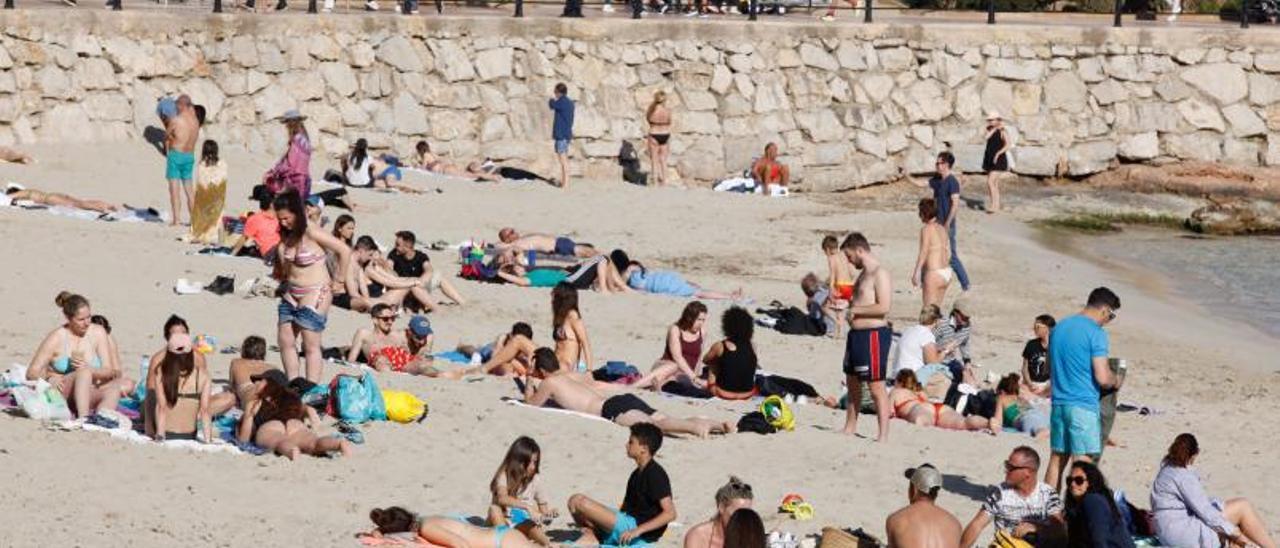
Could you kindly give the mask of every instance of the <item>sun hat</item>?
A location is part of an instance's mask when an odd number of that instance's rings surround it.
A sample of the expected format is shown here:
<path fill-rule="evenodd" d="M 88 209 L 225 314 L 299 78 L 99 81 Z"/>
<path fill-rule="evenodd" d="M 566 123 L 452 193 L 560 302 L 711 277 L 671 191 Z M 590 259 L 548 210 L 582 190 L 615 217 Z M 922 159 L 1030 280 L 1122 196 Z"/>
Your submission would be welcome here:
<path fill-rule="evenodd" d="M 997 120 L 1001 120 L 1002 118 L 998 111 L 994 110 L 987 111 L 986 121 Z"/>
<path fill-rule="evenodd" d="M 284 114 L 280 116 L 279 121 L 282 122 L 299 121 L 303 121 L 307 119 L 307 117 L 303 115 L 296 109 L 288 109 Z"/>

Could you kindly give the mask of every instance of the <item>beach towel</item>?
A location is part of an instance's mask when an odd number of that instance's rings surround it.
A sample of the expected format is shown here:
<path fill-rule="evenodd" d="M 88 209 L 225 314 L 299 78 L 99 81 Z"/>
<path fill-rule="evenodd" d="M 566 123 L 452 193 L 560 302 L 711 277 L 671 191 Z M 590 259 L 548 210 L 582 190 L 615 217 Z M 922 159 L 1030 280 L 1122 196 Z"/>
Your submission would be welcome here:
<path fill-rule="evenodd" d="M 191 237 L 194 242 L 210 244 L 219 242 L 219 227 L 226 199 L 227 177 L 225 164 L 220 162 L 212 166 L 199 165 L 198 178 L 194 193 L 194 207 L 191 211 Z"/>
<path fill-rule="evenodd" d="M 379 537 L 366 534 L 358 534 L 357 539 L 360 546 L 408 546 L 432 548 L 448 548 L 430 543 L 423 540 L 414 533 L 398 533 Z"/>
<path fill-rule="evenodd" d="M 209 453 L 247 454 L 235 445 L 220 440 L 207 444 L 198 441 L 182 440 L 169 440 L 162 442 L 158 442 L 134 430 L 120 428 L 110 429 L 76 420 L 49 423 L 49 428 L 61 431 L 83 431 L 105 433 L 114 439 L 125 441 L 132 444 L 143 445 L 153 445 L 171 449 Z"/>
<path fill-rule="evenodd" d="M 57 206 L 44 206 L 25 200 L 11 201 L 6 198 L 0 205 L 20 209 L 35 211 L 42 211 L 57 216 L 88 220 L 116 221 L 121 222 L 138 222 L 161 223 L 167 220 L 165 215 L 152 208 L 136 208 L 126 205 L 119 211 L 111 213 L 100 213 L 96 211 Z"/>
<path fill-rule="evenodd" d="M 539 407 L 530 405 L 514 398 L 505 397 L 501 400 L 509 405 L 524 408 L 541 411 L 563 414 L 591 419 L 612 424 L 613 423 L 599 416 L 553 407 Z"/>

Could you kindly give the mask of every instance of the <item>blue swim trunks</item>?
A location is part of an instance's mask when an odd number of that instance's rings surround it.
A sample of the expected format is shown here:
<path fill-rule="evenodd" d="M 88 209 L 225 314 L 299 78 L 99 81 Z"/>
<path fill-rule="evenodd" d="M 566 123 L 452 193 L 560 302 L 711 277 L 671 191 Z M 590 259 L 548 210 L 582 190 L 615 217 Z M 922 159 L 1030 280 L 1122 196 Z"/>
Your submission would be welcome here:
<path fill-rule="evenodd" d="M 605 536 L 603 531 L 597 531 L 597 535 L 601 538 L 601 544 L 604 546 L 624 546 L 620 538 L 623 533 L 637 527 L 637 522 L 635 518 L 626 514 L 619 510 L 615 510 L 615 524 L 612 530 Z M 637 538 L 625 545 L 630 546 L 646 546 L 650 543 L 639 538 Z"/>
<path fill-rule="evenodd" d="M 292 323 L 304 330 L 320 333 L 324 331 L 328 318 L 311 307 L 293 304 L 286 299 L 281 298 L 278 307 L 278 325 Z"/>
<path fill-rule="evenodd" d="M 1056 404 L 1051 408 L 1050 429 L 1050 446 L 1053 453 L 1072 455 L 1100 455 L 1102 450 L 1102 438 L 1100 414 L 1096 411 L 1072 405 Z"/>
<path fill-rule="evenodd" d="M 557 237 L 555 241 L 554 250 L 554 254 L 559 255 L 571 256 L 575 255 L 576 243 L 572 240 L 565 237 Z"/>
<path fill-rule="evenodd" d="M 562 155 L 567 154 L 569 148 L 570 140 L 566 139 L 556 139 L 554 142 L 555 152 Z"/>
<path fill-rule="evenodd" d="M 195 156 L 193 152 L 186 152 L 171 150 L 166 153 L 166 179 L 171 180 L 177 180 L 186 183 L 193 182 L 194 176 Z"/>

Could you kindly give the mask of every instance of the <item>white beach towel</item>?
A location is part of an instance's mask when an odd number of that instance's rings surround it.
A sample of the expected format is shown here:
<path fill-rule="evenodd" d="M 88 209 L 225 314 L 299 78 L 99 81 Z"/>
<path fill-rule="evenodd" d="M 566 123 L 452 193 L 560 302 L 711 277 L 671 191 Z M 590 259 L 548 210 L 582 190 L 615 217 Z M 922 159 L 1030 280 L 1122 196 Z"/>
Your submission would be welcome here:
<path fill-rule="evenodd" d="M 600 421 L 612 424 L 612 422 L 607 420 L 602 417 L 565 409 L 533 406 L 513 398 L 503 398 L 503 401 L 510 405 L 518 407 L 540 411 L 558 413 Z"/>

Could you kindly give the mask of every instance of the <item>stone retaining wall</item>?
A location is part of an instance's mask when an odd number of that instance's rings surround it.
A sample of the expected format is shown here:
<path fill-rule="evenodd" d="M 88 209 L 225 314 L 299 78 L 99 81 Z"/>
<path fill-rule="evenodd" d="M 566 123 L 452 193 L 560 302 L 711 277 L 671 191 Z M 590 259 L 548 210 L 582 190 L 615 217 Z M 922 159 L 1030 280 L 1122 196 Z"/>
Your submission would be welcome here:
<path fill-rule="evenodd" d="M 273 118 L 295 106 L 305 114 L 317 148 L 334 154 L 358 137 L 405 152 L 420 138 L 459 160 L 484 155 L 545 171 L 550 165 L 550 112 L 546 103 L 553 84 L 565 80 L 579 105 L 572 154 L 591 176 L 617 177 L 616 154 L 623 139 L 642 147 L 644 111 L 654 90 L 668 90 L 676 117 L 671 162 L 681 178 L 705 182 L 744 168 L 769 140 L 777 141 L 804 187 L 815 190 L 845 189 L 931 170 L 933 154 L 950 147 L 967 171 L 980 164 L 983 112 L 1002 112 L 1017 134 L 1013 170 L 1029 176 L 1088 175 L 1115 163 L 1195 159 L 1252 165 L 1280 163 L 1280 34 L 1264 30 L 1210 29 L 1112 29 L 1007 25 L 813 25 L 809 23 L 462 18 L 334 17 L 107 13 L 71 11 L 0 12 L 0 144 L 135 139 L 156 122 L 154 101 L 163 94 L 187 92 L 210 111 L 207 135 L 256 150 L 279 151 L 284 141 Z"/>

